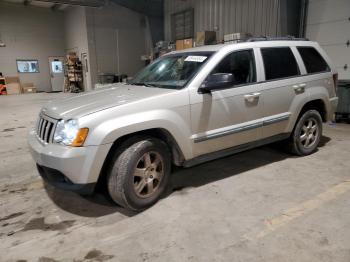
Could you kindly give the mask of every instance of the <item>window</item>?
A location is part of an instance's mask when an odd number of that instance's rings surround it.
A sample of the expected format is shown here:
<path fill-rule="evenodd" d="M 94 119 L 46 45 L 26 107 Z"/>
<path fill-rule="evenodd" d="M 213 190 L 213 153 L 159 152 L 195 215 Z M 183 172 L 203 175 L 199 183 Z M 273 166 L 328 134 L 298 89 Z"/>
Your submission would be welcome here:
<path fill-rule="evenodd" d="M 254 57 L 253 50 L 246 50 L 234 52 L 225 57 L 216 67 L 211 74 L 225 73 L 229 73 L 233 74 L 234 78 L 234 85 L 240 85 L 249 83 L 256 82 L 256 75 L 255 62 Z"/>
<path fill-rule="evenodd" d="M 51 62 L 51 67 L 52 73 L 63 73 L 63 62 L 58 60 L 54 60 L 56 61 Z"/>
<path fill-rule="evenodd" d="M 300 74 L 296 60 L 290 48 L 288 47 L 277 47 L 273 48 L 262 48 L 261 51 L 264 63 L 265 71 L 265 79 L 270 80 L 296 76 Z"/>
<path fill-rule="evenodd" d="M 184 39 L 193 38 L 194 34 L 194 9 L 190 9 L 185 11 L 173 14 L 172 13 L 171 21 L 171 25 L 172 39 L 175 40 L 180 40 Z"/>
<path fill-rule="evenodd" d="M 323 58 L 314 47 L 299 47 L 297 48 L 301 56 L 303 61 L 306 68 L 307 73 L 316 73 L 321 72 L 330 71 L 330 69 L 328 65 Z"/>
<path fill-rule="evenodd" d="M 39 73 L 39 69 L 38 60 L 17 60 L 17 69 L 19 73 Z"/>
<path fill-rule="evenodd" d="M 143 85 L 151 87 L 168 88 L 179 89 L 185 86 L 209 59 L 214 52 L 192 52 L 190 53 L 176 53 L 178 54 L 164 56 L 160 58 L 153 63 L 149 65 L 139 72 L 129 83 L 133 85 Z"/>

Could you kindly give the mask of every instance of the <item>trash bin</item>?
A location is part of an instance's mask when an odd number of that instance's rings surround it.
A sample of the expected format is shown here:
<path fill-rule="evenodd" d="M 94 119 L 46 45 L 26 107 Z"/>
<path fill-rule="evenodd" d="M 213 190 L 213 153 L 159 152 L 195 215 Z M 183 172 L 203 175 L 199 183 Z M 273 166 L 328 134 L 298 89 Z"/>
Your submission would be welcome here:
<path fill-rule="evenodd" d="M 350 124 L 350 81 L 339 81 L 338 83 L 337 94 L 339 99 L 338 101 L 338 105 L 335 114 L 335 121 L 338 122 L 342 121 L 346 121 Z"/>
<path fill-rule="evenodd" d="M 101 84 L 109 84 L 114 83 L 114 81 L 115 75 L 113 74 L 101 74 L 99 75 L 98 76 L 98 82 Z"/>

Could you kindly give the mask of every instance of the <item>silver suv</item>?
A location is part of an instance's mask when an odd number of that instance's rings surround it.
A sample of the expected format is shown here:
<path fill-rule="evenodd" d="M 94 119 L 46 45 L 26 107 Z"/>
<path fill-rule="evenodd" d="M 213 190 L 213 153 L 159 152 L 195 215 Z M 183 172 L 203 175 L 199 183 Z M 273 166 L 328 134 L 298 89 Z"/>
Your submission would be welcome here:
<path fill-rule="evenodd" d="M 189 167 L 221 157 L 283 139 L 292 153 L 302 156 L 315 152 L 322 134 L 322 123 L 330 120 L 338 100 L 336 93 L 337 74 L 328 57 L 317 43 L 300 39 L 286 40 L 252 39 L 244 43 L 198 47 L 165 55 L 142 70 L 133 80 L 126 84 L 119 84 L 47 104 L 42 109 L 36 126 L 29 136 L 29 143 L 40 174 L 47 181 L 55 186 L 85 194 L 92 193 L 97 182 L 105 185 L 112 199 L 118 204 L 132 210 L 142 210 L 155 203 L 165 190 L 173 166 Z"/>

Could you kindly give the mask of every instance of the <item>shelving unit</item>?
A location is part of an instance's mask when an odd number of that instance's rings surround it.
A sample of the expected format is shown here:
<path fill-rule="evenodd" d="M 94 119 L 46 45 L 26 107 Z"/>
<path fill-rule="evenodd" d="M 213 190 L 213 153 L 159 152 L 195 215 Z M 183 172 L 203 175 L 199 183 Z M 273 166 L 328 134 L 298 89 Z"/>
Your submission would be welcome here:
<path fill-rule="evenodd" d="M 65 92 L 67 92 L 78 93 L 83 91 L 83 77 L 82 64 L 78 57 L 73 52 L 68 54 L 66 58 L 65 69 Z"/>

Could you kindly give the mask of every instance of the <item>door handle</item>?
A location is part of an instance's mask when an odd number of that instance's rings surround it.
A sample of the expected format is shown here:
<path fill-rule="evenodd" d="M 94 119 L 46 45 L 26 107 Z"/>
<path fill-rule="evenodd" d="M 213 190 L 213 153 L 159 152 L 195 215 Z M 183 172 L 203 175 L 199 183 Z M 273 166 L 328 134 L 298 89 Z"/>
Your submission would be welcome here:
<path fill-rule="evenodd" d="M 251 103 L 253 102 L 260 97 L 260 93 L 252 93 L 250 94 L 244 95 L 245 100 Z"/>
<path fill-rule="evenodd" d="M 306 84 L 304 83 L 297 85 L 293 85 L 293 88 L 297 94 L 300 93 L 304 93 L 305 91 Z"/>

